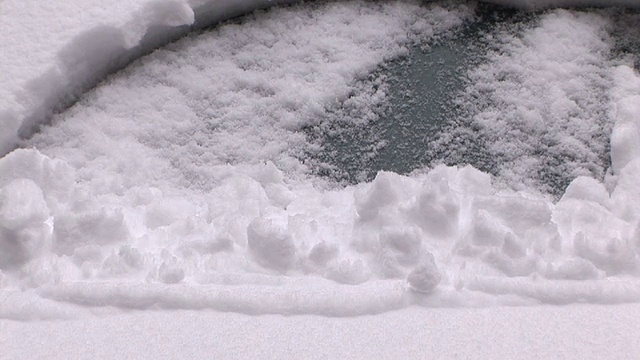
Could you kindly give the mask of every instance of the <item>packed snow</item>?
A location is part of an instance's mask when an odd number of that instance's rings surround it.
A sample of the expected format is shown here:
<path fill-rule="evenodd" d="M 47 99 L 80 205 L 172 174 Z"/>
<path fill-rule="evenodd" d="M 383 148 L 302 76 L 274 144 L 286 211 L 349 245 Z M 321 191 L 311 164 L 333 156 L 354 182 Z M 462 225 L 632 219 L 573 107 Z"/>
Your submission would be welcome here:
<path fill-rule="evenodd" d="M 535 306 L 529 307 L 463 308 L 449 309 L 415 308 L 369 316 L 334 318 L 311 315 L 286 317 L 278 315 L 248 316 L 236 313 L 177 311 L 133 312 L 102 317 L 92 317 L 71 321 L 18 322 L 7 321 L 0 327 L 1 359 L 39 359 L 62 358 L 70 360 L 91 358 L 96 360 L 123 359 L 281 359 L 285 358 L 322 359 L 528 359 L 591 360 L 614 359 L 635 359 L 640 351 L 637 328 L 639 309 L 634 303 L 602 306 L 582 305 L 555 307 Z"/>
<path fill-rule="evenodd" d="M 587 303 L 610 304 L 640 301 L 640 76 L 629 58 L 615 56 L 613 26 L 620 10 L 547 10 L 517 32 L 497 32 L 486 62 L 468 72 L 469 83 L 459 98 L 473 115 L 473 125 L 488 138 L 489 152 L 501 160 L 501 167 L 492 176 L 465 164 L 420 169 L 409 175 L 381 171 L 373 181 L 344 187 L 312 174 L 301 155 L 309 145 L 302 129 L 323 119 L 328 110 L 350 99 L 357 84 L 387 61 L 403 56 L 416 44 L 427 45 L 474 19 L 475 3 L 357 2 L 353 1 L 311 3 L 262 11 L 205 31 L 197 31 L 138 60 L 111 76 L 105 76 L 162 43 L 226 17 L 214 9 L 228 7 L 229 16 L 265 6 L 264 2 L 148 1 L 103 3 L 86 1 L 44 5 L 5 0 L 0 5 L 1 73 L 0 198 L 0 318 L 23 319 L 67 318 L 122 309 L 207 309 L 252 314 L 304 314 L 336 316 L 375 314 L 414 306 L 437 307 Z M 560 199 L 553 198 L 539 179 L 557 175 L 569 179 Z M 385 99 L 384 90 L 359 99 L 363 110 Z M 564 2 L 513 2 L 509 4 L 527 8 L 562 6 Z M 575 2 L 571 5 L 600 5 L 596 2 Z M 637 0 L 615 3 L 635 7 Z M 610 158 L 610 167 L 604 168 L 601 158 Z M 640 15 L 628 15 L 639 24 Z"/>

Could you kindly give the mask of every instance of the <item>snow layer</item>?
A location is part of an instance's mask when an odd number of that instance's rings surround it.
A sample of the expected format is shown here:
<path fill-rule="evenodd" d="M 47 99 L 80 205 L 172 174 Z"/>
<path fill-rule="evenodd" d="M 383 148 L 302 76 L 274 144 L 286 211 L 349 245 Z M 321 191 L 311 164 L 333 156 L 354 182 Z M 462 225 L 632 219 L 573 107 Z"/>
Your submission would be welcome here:
<path fill-rule="evenodd" d="M 40 124 L 47 121 L 53 112 L 64 108 L 73 102 L 81 92 L 94 85 L 107 74 L 114 71 L 158 46 L 184 35 L 189 29 L 201 27 L 266 6 L 289 2 L 274 0 L 154 0 L 114 1 L 106 4 L 102 1 L 61 1 L 45 4 L 35 1 L 22 1 L 4 0 L 0 12 L 0 30 L 3 35 L 2 54 L 0 58 L 0 97 L 3 101 L 0 111 L 0 154 L 5 154 L 16 147 L 21 138 L 30 136 Z M 195 11 L 199 11 L 197 20 Z"/>
<path fill-rule="evenodd" d="M 320 118 L 326 107 L 348 97 L 354 83 L 386 60 L 402 54 L 412 41 L 429 40 L 457 26 L 472 15 L 470 7 L 432 4 L 341 2 L 269 11 L 199 36 L 192 36 L 151 55 L 101 85 L 46 127 L 0 160 L 0 317 L 21 319 L 68 317 L 83 313 L 82 307 L 214 309 L 252 314 L 319 314 L 333 316 L 372 314 L 414 305 L 439 307 L 578 302 L 607 303 L 640 301 L 638 246 L 640 242 L 640 152 L 635 141 L 640 130 L 640 77 L 630 66 L 607 63 L 601 56 L 607 17 L 561 10 L 541 14 L 541 21 L 522 35 L 525 50 L 509 43 L 481 72 L 490 72 L 506 64 L 520 64 L 508 69 L 555 96 L 551 114 L 568 114 L 565 127 L 575 127 L 573 109 L 583 125 L 595 125 L 589 116 L 591 92 L 582 91 L 594 83 L 605 88 L 607 113 L 613 124 L 611 140 L 612 173 L 606 185 L 590 177 L 577 177 L 557 203 L 525 186 L 518 192 L 495 187 L 490 176 L 470 167 L 438 167 L 410 177 L 381 171 L 373 182 L 340 189 L 325 189 L 307 175 L 295 152 L 305 143 L 298 129 Z M 119 26 L 95 29 L 80 17 L 52 46 L 28 45 L 45 52 L 23 63 L 11 60 L 1 89 L 7 97 L 5 150 L 16 144 L 15 129 L 38 123 L 30 115 L 51 109 L 59 93 L 73 91 L 110 68 L 112 54 L 125 54 L 143 38 L 147 28 L 160 24 L 169 27 L 192 23 L 197 17 L 183 1 L 141 2 L 139 8 L 108 12 Z M 517 114 L 525 104 L 535 111 L 550 111 L 525 94 L 518 95 L 524 103 L 505 97 L 506 109 Z M 538 84 L 528 68 L 535 63 L 558 73 L 559 82 Z M 558 52 L 552 35 L 567 30 L 566 23 L 586 40 L 560 43 L 567 53 Z M 1 10 L 8 18 L 26 16 L 15 3 L 4 1 Z M 528 61 L 537 54 L 558 55 L 549 62 Z M 23 44 L 40 34 L 24 34 Z"/>
<path fill-rule="evenodd" d="M 3 345 L 0 360 L 64 358 L 70 360 L 91 358 L 100 359 L 267 359 L 299 358 L 310 359 L 513 359 L 528 360 L 547 359 L 570 360 L 635 359 L 640 350 L 637 320 L 640 315 L 640 306 L 627 304 L 607 306 L 577 305 L 562 307 L 543 306 L 460 309 L 406 309 L 373 316 L 349 318 L 329 318 L 318 316 L 304 316 L 286 317 L 277 315 L 253 316 L 231 313 L 182 311 L 133 313 L 68 321 L 54 321 L 33 323 L 6 321 L 0 327 L 0 341 Z"/>
<path fill-rule="evenodd" d="M 502 34 L 499 46 L 488 55 L 490 61 L 471 70 L 469 76 L 471 84 L 465 91 L 462 104 L 472 115 L 473 123 L 484 140 L 490 156 L 501 159 L 496 171 L 504 181 L 521 188 L 541 188 L 550 192 L 555 188 L 564 189 L 569 182 L 579 176 L 592 176 L 602 180 L 607 170 L 612 119 L 608 114 L 610 100 L 607 93 L 612 88 L 608 59 L 612 56 L 610 48 L 613 42 L 607 31 L 612 19 L 595 13 L 557 11 L 541 17 L 539 26 L 522 34 Z M 457 136 L 455 132 L 448 136 Z"/>
<path fill-rule="evenodd" d="M 3 100 L 0 111 L 0 154 L 4 155 L 16 147 L 22 138 L 30 136 L 43 123 L 49 120 L 52 113 L 72 104 L 81 92 L 93 86 L 107 74 L 125 65 L 156 47 L 175 39 L 191 30 L 208 26 L 229 18 L 274 5 L 297 2 L 297 0 L 158 0 L 112 1 L 107 5 L 98 0 L 79 1 L 61 1 L 43 4 L 34 1 L 4 0 L 0 12 L 0 31 L 3 35 L 2 54 L 0 58 L 0 96 Z M 493 3 L 527 9 L 538 9 L 567 6 L 617 6 L 640 7 L 640 0 L 487 0 Z M 56 15 L 56 21 L 51 20 L 51 15 Z"/>
<path fill-rule="evenodd" d="M 529 10 L 538 10 L 550 8 L 567 7 L 592 7 L 599 6 L 603 7 L 610 6 L 615 6 L 635 8 L 640 7 L 640 2 L 637 0 L 486 0 L 487 2 Z"/>

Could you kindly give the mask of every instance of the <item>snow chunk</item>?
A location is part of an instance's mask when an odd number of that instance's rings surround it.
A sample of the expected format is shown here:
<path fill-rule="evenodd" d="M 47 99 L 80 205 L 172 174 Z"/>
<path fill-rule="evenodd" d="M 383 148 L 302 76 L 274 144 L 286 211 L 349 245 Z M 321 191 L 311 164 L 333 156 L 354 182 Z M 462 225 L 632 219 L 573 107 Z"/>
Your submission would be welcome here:
<path fill-rule="evenodd" d="M 268 219 L 261 218 L 257 218 L 249 224 L 247 231 L 248 245 L 250 250 L 258 262 L 262 264 L 263 266 L 285 272 L 292 267 L 297 259 L 297 249 L 290 234 L 284 229 L 279 226 Z"/>
<path fill-rule="evenodd" d="M 168 28 L 194 24 L 195 16 L 193 9 L 183 0 L 155 0 L 144 5 L 144 7 L 135 13 L 132 18 L 123 28 L 124 36 L 128 48 L 136 46 L 143 38 L 152 27 L 166 27 Z"/>
<path fill-rule="evenodd" d="M 425 182 L 424 186 L 421 190 L 419 196 L 415 201 L 411 208 L 410 212 L 418 225 L 427 233 L 436 238 L 442 239 L 446 239 L 454 235 L 458 230 L 460 207 L 458 198 L 449 185 L 448 179 L 443 178 L 430 182 Z"/>
<path fill-rule="evenodd" d="M 167 256 L 167 258 L 163 261 L 158 270 L 158 277 L 163 283 L 168 284 L 176 284 L 181 282 L 185 277 L 185 271 L 180 265 L 175 257 L 171 256 Z"/>
<path fill-rule="evenodd" d="M 338 261 L 331 265 L 327 270 L 326 277 L 340 283 L 355 285 L 364 283 L 371 278 L 371 272 L 367 264 L 361 258 L 346 258 Z"/>
<path fill-rule="evenodd" d="M 433 255 L 429 254 L 425 259 L 424 262 L 410 273 L 407 278 L 409 285 L 413 291 L 426 294 L 433 292 L 440 282 L 441 280 L 441 275 L 437 268 Z"/>
<path fill-rule="evenodd" d="M 602 206 L 607 207 L 609 202 L 609 194 L 603 183 L 596 180 L 590 177 L 585 177 L 581 176 L 572 181 L 566 190 L 561 200 L 572 199 L 594 202 Z"/>
<path fill-rule="evenodd" d="M 546 267 L 541 271 L 546 278 L 553 279 L 578 280 L 598 279 L 605 276 L 604 272 L 598 270 L 593 263 L 583 258 L 572 258 L 562 261 L 548 263 Z"/>
<path fill-rule="evenodd" d="M 631 96 L 619 101 L 616 105 L 617 109 L 616 122 L 611 135 L 611 154 L 613 171 L 616 174 L 620 173 L 625 166 L 630 162 L 636 159 L 640 159 L 640 143 L 638 140 L 640 137 L 640 95 Z"/>
<path fill-rule="evenodd" d="M 420 230 L 414 226 L 415 227 L 401 228 L 383 228 L 380 235 L 380 243 L 384 250 L 388 251 L 389 255 L 397 262 L 404 265 L 412 265 L 420 260 L 422 246 L 423 236 Z"/>
<path fill-rule="evenodd" d="M 106 245 L 112 243 L 126 241 L 129 236 L 129 231 L 121 209 L 98 208 L 76 213 L 59 214 L 54 217 L 54 231 L 55 237 L 54 248 L 57 253 L 71 255 L 75 248 L 91 244 Z"/>
<path fill-rule="evenodd" d="M 0 188 L 0 269 L 9 269 L 24 264 L 42 252 L 50 245 L 51 233 L 51 227 L 48 222 L 50 214 L 41 189 L 34 181 L 26 179 L 17 179 Z"/>
<path fill-rule="evenodd" d="M 620 219 L 624 219 L 631 224 L 637 223 L 640 219 L 640 191 L 638 191 L 638 179 L 640 179 L 640 159 L 636 159 L 626 165 L 619 177 L 615 188 L 611 196 L 611 209 Z"/>
<path fill-rule="evenodd" d="M 321 242 L 314 245 L 308 255 L 309 260 L 311 260 L 315 265 L 320 266 L 324 266 L 328 262 L 333 259 L 338 255 L 339 251 L 337 245 L 325 242 Z"/>
<path fill-rule="evenodd" d="M 393 180 L 399 176 L 397 174 L 382 171 L 379 172 L 369 188 L 355 194 L 355 202 L 359 217 L 364 222 L 373 221 L 380 216 L 384 216 L 384 209 L 392 206 L 398 201 L 401 191 L 398 182 Z"/>

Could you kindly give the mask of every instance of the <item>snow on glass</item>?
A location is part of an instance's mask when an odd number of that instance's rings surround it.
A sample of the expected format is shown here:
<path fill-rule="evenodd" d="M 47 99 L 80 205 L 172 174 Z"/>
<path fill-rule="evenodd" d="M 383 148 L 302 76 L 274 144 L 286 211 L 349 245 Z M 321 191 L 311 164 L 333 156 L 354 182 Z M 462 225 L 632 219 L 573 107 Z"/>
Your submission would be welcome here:
<path fill-rule="evenodd" d="M 441 306 L 590 302 L 601 303 L 637 302 L 640 298 L 638 249 L 640 212 L 640 82 L 632 54 L 616 55 L 615 25 L 619 10 L 551 10 L 539 13 L 525 26 L 505 27 L 486 34 L 486 60 L 467 69 L 465 85 L 456 100 L 467 116 L 449 135 L 479 132 L 489 155 L 500 160 L 492 176 L 471 166 L 431 166 L 406 175 L 382 171 L 371 181 L 341 187 L 313 174 L 304 157 L 316 146 L 302 129 L 318 125 L 331 109 L 349 104 L 359 115 L 353 121 L 372 121 L 375 107 L 388 100 L 384 80 L 366 80 L 383 64 L 405 55 L 417 44 L 429 45 L 474 21 L 474 4 L 350 1 L 306 4 L 262 11 L 206 31 L 195 32 L 158 50 L 103 80 L 105 72 L 161 42 L 175 38 L 186 25 L 205 26 L 214 9 L 236 3 L 197 1 L 139 1 L 132 8 L 113 6 L 113 12 L 82 2 L 93 11 L 66 24 L 25 29 L 15 18 L 23 11 L 44 12 L 7 0 L 2 3 L 1 33 L 12 41 L 2 42 L 2 78 L 0 114 L 2 121 L 0 172 L 0 318 L 65 317 L 88 307 L 215 309 L 248 313 L 320 314 L 338 316 L 377 313 L 412 305 Z M 573 179 L 557 199 L 548 195 L 541 179 L 559 174 Z M 599 3 L 574 1 L 556 2 L 514 1 L 509 4 L 525 8 Z M 46 13 L 71 11 L 77 4 L 62 2 Z M 101 83 L 73 104 L 79 91 L 102 79 Z M 96 27 L 91 16 L 100 16 L 105 23 Z M 611 167 L 606 169 L 601 157 L 610 157 Z M 637 7 L 636 0 L 617 3 Z"/>

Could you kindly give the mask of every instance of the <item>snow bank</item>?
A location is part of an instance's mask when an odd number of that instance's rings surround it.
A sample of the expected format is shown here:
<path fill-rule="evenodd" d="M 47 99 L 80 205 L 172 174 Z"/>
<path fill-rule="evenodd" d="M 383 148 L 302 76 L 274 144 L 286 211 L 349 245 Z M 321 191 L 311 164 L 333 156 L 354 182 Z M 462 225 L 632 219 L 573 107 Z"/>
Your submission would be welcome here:
<path fill-rule="evenodd" d="M 428 40 L 460 25 L 474 10 L 463 5 L 443 7 L 437 4 L 344 2 L 273 10 L 199 36 L 194 35 L 158 51 L 105 82 L 23 144 L 26 148 L 15 150 L 0 159 L 0 318 L 66 317 L 79 307 L 215 309 L 253 314 L 317 314 L 336 316 L 370 314 L 411 306 L 468 306 L 576 302 L 615 303 L 640 301 L 638 245 L 640 241 L 640 153 L 633 140 L 640 128 L 640 76 L 627 65 L 612 66 L 604 59 L 606 18 L 560 10 L 543 14 L 539 23 L 522 36 L 525 47 L 503 43 L 509 51 L 499 52 L 493 65 L 517 64 L 508 70 L 527 79 L 522 92 L 540 85 L 529 71 L 530 56 L 554 56 L 541 71 L 560 71 L 560 80 L 574 77 L 603 86 L 614 125 L 611 140 L 612 173 L 605 184 L 588 177 L 577 177 L 557 203 L 525 187 L 520 191 L 505 190 L 493 184 L 490 176 L 470 167 L 436 167 L 427 173 L 406 176 L 381 171 L 373 182 L 338 189 L 324 188 L 307 176 L 294 151 L 305 144 L 299 128 L 319 120 L 327 107 L 347 98 L 355 83 L 384 61 L 404 52 L 411 41 Z M 118 25 L 86 29 L 94 18 L 76 21 L 70 36 L 61 31 L 58 46 L 22 64 L 11 61 L 1 89 L 8 95 L 5 151 L 17 141 L 14 130 L 39 123 L 32 114 L 50 111 L 60 92 L 67 93 L 98 79 L 117 61 L 109 56 L 130 56 L 155 26 L 175 27 L 201 21 L 188 4 L 177 1 L 147 2 L 109 13 Z M 577 109 L 588 114 L 590 95 L 561 81 L 551 84 L 559 106 L 551 115 Z M 559 41 L 566 53 L 553 54 L 559 45 L 552 33 L 567 22 L 589 42 Z M 19 6 L 6 0 L 1 9 L 19 18 Z M 525 97 L 534 113 L 547 105 Z M 523 110 L 507 96 L 503 100 L 514 113 Z M 502 84 L 485 83 L 502 95 Z M 203 1 L 196 8 L 213 10 Z M 586 126 L 597 121 L 585 115 Z"/>

